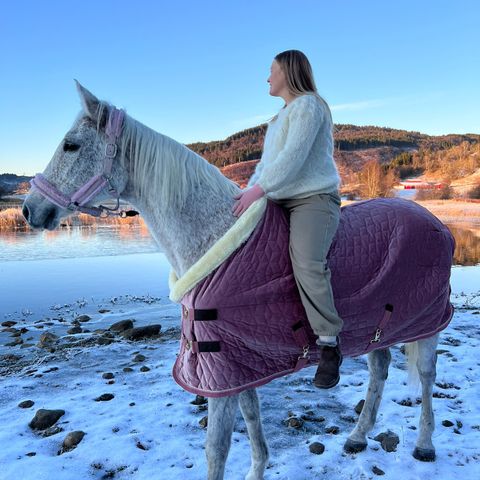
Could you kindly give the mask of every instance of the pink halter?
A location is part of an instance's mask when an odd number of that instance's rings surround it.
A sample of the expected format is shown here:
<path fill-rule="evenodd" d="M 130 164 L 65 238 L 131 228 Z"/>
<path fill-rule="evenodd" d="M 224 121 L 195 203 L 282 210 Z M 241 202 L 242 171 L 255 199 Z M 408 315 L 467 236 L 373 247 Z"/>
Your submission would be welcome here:
<path fill-rule="evenodd" d="M 107 142 L 105 148 L 105 161 L 103 173 L 92 178 L 69 197 L 48 181 L 43 175 L 39 173 L 30 181 L 31 185 L 35 188 L 47 199 L 59 207 L 74 211 L 78 211 L 98 217 L 105 217 L 109 215 L 119 215 L 123 217 L 136 215 L 139 212 L 129 211 L 124 211 L 116 212 L 119 208 L 119 195 L 112 185 L 111 180 L 111 172 L 113 161 L 116 156 L 118 148 L 117 141 L 120 136 L 124 118 L 124 111 L 114 107 L 110 110 L 106 128 Z M 118 202 L 114 209 L 101 205 L 98 207 L 86 207 L 85 205 L 101 191 L 104 187 L 108 187 L 108 193 Z"/>

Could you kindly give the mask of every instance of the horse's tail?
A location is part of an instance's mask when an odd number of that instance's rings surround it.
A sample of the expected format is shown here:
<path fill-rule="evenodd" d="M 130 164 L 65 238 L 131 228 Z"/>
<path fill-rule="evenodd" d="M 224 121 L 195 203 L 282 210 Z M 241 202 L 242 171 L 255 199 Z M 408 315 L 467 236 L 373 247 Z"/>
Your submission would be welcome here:
<path fill-rule="evenodd" d="M 408 383 L 409 389 L 414 389 L 417 393 L 420 385 L 420 376 L 418 370 L 417 363 L 419 355 L 419 351 L 418 340 L 413 342 L 405 344 L 405 353 L 407 357 Z"/>

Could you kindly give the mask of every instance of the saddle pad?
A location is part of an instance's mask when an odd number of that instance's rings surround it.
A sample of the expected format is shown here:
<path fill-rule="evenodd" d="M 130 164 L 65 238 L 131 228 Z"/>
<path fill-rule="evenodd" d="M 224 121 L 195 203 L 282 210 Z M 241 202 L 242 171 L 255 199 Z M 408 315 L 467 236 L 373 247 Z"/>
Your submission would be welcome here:
<path fill-rule="evenodd" d="M 184 294 L 182 300 L 182 336 L 179 353 L 173 368 L 174 380 L 187 391 L 209 397 L 227 396 L 260 385 L 318 362 L 318 348 L 298 292 L 289 255 L 289 211 L 269 199 L 266 208 L 247 240 Z M 453 307 L 450 302 L 450 273 L 455 245 L 454 239 L 447 227 L 429 211 L 412 201 L 396 198 L 366 200 L 342 207 L 339 226 L 327 256 L 336 308 L 345 323 L 339 337 L 343 356 L 356 356 L 401 342 L 410 342 L 430 336 L 446 327 L 453 315 Z M 171 288 L 177 278 L 172 274 Z"/>

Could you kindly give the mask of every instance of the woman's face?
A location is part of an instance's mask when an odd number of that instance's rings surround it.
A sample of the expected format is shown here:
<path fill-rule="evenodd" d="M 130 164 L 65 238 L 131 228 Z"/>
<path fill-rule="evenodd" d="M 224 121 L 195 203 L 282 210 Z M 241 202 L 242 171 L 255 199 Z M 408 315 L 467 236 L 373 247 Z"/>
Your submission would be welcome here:
<path fill-rule="evenodd" d="M 279 63 L 275 60 L 273 60 L 270 70 L 270 75 L 267 81 L 270 85 L 270 95 L 275 96 L 281 96 L 284 92 L 288 91 L 287 86 L 285 74 L 281 68 Z"/>

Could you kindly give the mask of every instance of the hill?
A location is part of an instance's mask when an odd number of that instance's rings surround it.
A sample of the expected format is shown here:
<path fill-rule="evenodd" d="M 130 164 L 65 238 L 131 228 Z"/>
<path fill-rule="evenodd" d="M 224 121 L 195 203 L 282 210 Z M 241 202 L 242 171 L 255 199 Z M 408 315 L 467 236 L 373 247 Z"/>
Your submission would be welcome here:
<path fill-rule="evenodd" d="M 480 134 L 455 134 L 432 136 L 418 132 L 374 126 L 359 126 L 348 124 L 336 124 L 334 135 L 334 155 L 342 180 L 343 193 L 355 190 L 361 182 L 361 174 L 367 164 L 376 163 L 382 167 L 384 172 L 391 171 L 393 179 L 401 179 L 411 175 L 423 174 L 430 178 L 439 178 L 448 183 L 471 175 L 468 187 L 478 181 L 480 169 Z M 225 175 L 244 187 L 261 157 L 266 129 L 266 123 L 236 133 L 223 140 L 185 144 L 191 149 L 222 170 Z M 8 174 L 0 174 L 0 194 L 23 193 L 28 188 L 31 177 Z"/>

